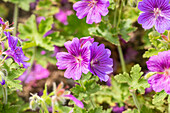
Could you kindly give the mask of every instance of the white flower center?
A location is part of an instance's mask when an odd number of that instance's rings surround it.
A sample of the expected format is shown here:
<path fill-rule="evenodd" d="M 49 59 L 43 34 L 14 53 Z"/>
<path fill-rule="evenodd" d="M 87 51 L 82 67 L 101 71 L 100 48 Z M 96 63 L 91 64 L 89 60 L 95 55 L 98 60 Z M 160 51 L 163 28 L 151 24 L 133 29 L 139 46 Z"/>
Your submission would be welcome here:
<path fill-rule="evenodd" d="M 161 16 L 161 10 L 158 8 L 154 8 L 154 14 L 156 18 L 159 16 Z"/>
<path fill-rule="evenodd" d="M 93 1 L 88 1 L 89 4 L 87 5 L 92 8 L 95 6 L 96 6 L 96 5 L 98 1 L 96 0 L 91 0 Z"/>
<path fill-rule="evenodd" d="M 77 56 L 79 57 L 75 57 L 77 63 L 81 63 L 82 59 L 83 60 L 81 56 Z"/>
<path fill-rule="evenodd" d="M 164 74 L 166 76 L 170 76 L 170 69 L 165 69 Z"/>

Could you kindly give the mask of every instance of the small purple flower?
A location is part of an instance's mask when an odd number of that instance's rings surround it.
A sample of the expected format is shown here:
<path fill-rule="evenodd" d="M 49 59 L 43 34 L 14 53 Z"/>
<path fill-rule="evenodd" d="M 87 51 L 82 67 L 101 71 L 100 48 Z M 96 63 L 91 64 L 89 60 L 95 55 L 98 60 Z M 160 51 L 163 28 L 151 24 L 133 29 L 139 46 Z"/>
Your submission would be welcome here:
<path fill-rule="evenodd" d="M 0 16 L 0 23 L 1 25 L 5 25 L 5 24 L 2 18 Z"/>
<path fill-rule="evenodd" d="M 2 77 L 2 81 L 0 83 L 1 85 L 5 85 L 5 81 Z"/>
<path fill-rule="evenodd" d="M 40 80 L 46 78 L 50 75 L 50 72 L 46 69 L 41 66 L 42 65 L 36 64 L 34 63 L 30 73 L 29 74 L 29 70 L 27 70 L 22 74 L 24 75 L 21 75 L 18 79 L 22 81 L 25 81 L 25 83 L 28 83 L 32 81 Z"/>
<path fill-rule="evenodd" d="M 125 107 L 124 106 L 120 107 L 119 107 L 117 103 L 116 106 L 113 107 L 112 111 L 115 113 L 123 113 L 121 112 L 125 111 Z"/>
<path fill-rule="evenodd" d="M 67 15 L 68 16 L 72 14 L 74 13 L 70 10 L 64 10 L 60 9 L 59 11 L 60 12 L 55 14 L 55 18 L 65 25 L 68 25 L 67 19 Z"/>
<path fill-rule="evenodd" d="M 155 28 L 159 33 L 163 33 L 165 30 L 169 30 L 170 22 L 170 9 L 169 0 L 144 0 L 140 2 L 139 2 L 138 6 L 139 10 L 143 11 L 144 13 L 141 14 L 138 19 L 138 23 L 142 24 L 142 27 L 145 29 L 149 29 L 153 27 L 155 24 Z"/>
<path fill-rule="evenodd" d="M 85 17 L 86 16 L 87 16 L 86 23 L 91 24 L 94 22 L 97 23 L 101 22 L 101 15 L 104 16 L 106 16 L 107 15 L 109 11 L 108 8 L 110 4 L 108 0 L 81 0 L 83 1 L 79 1 L 74 4 L 73 7 L 74 10 L 77 11 L 76 15 L 77 15 L 79 19 L 81 19 Z"/>
<path fill-rule="evenodd" d="M 45 55 L 46 53 L 46 51 L 42 50 L 41 53 L 41 55 Z"/>
<path fill-rule="evenodd" d="M 58 61 L 56 65 L 58 66 L 58 69 L 66 69 L 65 73 L 64 74 L 65 77 L 68 78 L 73 78 L 75 80 L 79 80 L 81 78 L 81 74 L 83 73 L 87 74 L 89 70 L 88 71 L 88 66 L 90 54 L 89 47 L 91 44 L 88 40 L 81 48 L 81 44 L 79 39 L 77 38 L 75 38 L 71 41 L 69 41 L 64 44 L 65 46 L 68 51 L 68 53 L 64 52 L 61 52 L 57 53 L 56 57 Z"/>
<path fill-rule="evenodd" d="M 168 51 L 166 51 L 158 53 L 158 55 L 155 55 L 151 57 L 150 58 L 147 62 L 146 61 L 148 69 L 152 72 L 156 72 L 158 73 L 152 76 L 148 79 L 148 83 L 150 84 L 154 91 L 159 92 L 163 90 L 164 89 L 167 94 L 170 94 L 170 50 Z"/>
<path fill-rule="evenodd" d="M 105 48 L 104 44 L 102 44 L 98 46 L 98 43 L 96 42 L 94 42 L 90 48 L 90 62 L 88 67 L 91 73 L 93 73 L 93 74 L 98 76 L 101 81 L 105 81 L 106 82 L 109 78 L 108 74 L 112 73 L 113 71 L 113 67 L 112 69 L 113 64 L 113 60 L 110 58 L 109 58 L 111 54 L 111 51 L 109 49 L 105 49 Z"/>
<path fill-rule="evenodd" d="M 6 32 L 3 33 L 7 36 L 8 40 L 8 44 L 10 48 L 10 49 L 4 52 L 6 54 L 12 57 L 13 57 L 13 58 L 17 64 L 18 62 L 19 66 L 21 62 L 22 63 L 24 68 L 26 68 L 30 66 L 30 64 L 26 62 L 23 61 L 28 61 L 29 60 L 24 54 L 22 50 L 22 48 L 17 46 L 18 40 L 16 37 L 12 36 L 11 36 L 9 32 L 8 33 Z"/>
<path fill-rule="evenodd" d="M 70 94 L 69 95 L 65 95 L 63 96 L 69 98 L 69 99 L 74 101 L 77 106 L 83 109 L 84 107 L 83 103 L 72 95 Z"/>

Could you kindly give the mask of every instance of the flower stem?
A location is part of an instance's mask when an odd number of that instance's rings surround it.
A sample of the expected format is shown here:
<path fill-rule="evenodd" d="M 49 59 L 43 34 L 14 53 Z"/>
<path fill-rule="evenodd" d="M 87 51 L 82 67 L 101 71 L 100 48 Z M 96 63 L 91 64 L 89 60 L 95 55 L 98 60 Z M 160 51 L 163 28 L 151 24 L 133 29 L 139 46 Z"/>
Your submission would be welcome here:
<path fill-rule="evenodd" d="M 1 62 L 0 63 L 0 67 L 3 62 L 4 62 L 8 55 L 7 54 Z"/>
<path fill-rule="evenodd" d="M 136 106 L 139 112 L 141 111 L 141 108 L 138 100 L 135 93 L 137 92 L 135 90 L 131 92 L 135 106 Z"/>
<path fill-rule="evenodd" d="M 3 94 L 4 100 L 3 101 L 6 105 L 7 103 L 7 85 L 5 83 L 5 86 L 3 88 Z"/>
<path fill-rule="evenodd" d="M 122 49 L 120 44 L 116 47 L 118 47 L 118 50 L 120 59 L 123 72 L 126 72 L 126 67 L 123 55 Z"/>
<path fill-rule="evenodd" d="M 15 37 L 17 32 L 17 28 L 18 16 L 18 11 L 19 7 L 18 9 L 18 4 L 15 4 L 14 13 L 13 22 L 14 20 L 14 29 L 13 34 Z"/>

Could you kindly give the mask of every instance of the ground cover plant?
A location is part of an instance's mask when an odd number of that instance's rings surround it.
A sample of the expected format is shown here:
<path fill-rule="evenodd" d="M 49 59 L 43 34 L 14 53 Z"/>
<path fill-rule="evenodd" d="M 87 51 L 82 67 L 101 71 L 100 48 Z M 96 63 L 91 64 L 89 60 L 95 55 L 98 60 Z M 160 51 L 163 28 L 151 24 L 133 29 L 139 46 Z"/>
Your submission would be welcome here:
<path fill-rule="evenodd" d="M 1 0 L 0 5 L 0 67 L 0 113 L 170 113 L 170 5 L 169 0 Z"/>

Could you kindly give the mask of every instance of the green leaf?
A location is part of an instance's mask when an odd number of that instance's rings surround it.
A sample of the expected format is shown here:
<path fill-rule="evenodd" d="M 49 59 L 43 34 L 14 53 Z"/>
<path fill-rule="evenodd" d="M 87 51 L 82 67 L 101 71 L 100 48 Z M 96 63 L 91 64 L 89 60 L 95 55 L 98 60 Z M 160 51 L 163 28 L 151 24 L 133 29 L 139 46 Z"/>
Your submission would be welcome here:
<path fill-rule="evenodd" d="M 60 38 L 59 34 L 54 36 L 58 36 L 56 37 L 49 37 L 51 36 L 44 37 L 45 33 L 49 31 L 50 30 L 51 30 L 53 22 L 53 18 L 51 17 L 45 19 L 47 20 L 42 20 L 40 24 L 38 25 L 40 26 L 37 26 L 36 19 L 35 15 L 32 15 L 27 21 L 25 24 L 19 24 L 19 33 L 20 31 L 19 37 L 22 39 L 29 39 L 29 41 L 25 43 L 29 43 L 27 44 L 23 44 L 25 45 L 24 48 L 27 48 L 33 46 L 39 46 L 46 49 L 50 51 L 53 51 L 54 49 L 53 45 L 57 45 L 58 44 L 57 40 L 60 40 L 60 43 L 62 39 L 65 43 L 65 39 L 61 38 Z M 62 44 L 63 46 L 63 41 Z"/>
<path fill-rule="evenodd" d="M 19 69 L 15 70 L 17 69 L 12 69 L 9 73 L 8 71 L 8 76 L 6 78 L 6 82 L 8 87 L 13 90 L 18 90 L 16 89 L 22 90 L 22 85 L 20 83 L 22 82 L 20 80 L 16 80 L 16 78 L 17 78 L 22 74 L 24 74 L 22 73 L 26 70 L 24 69 Z"/>
<path fill-rule="evenodd" d="M 164 100 L 167 96 L 166 92 L 164 90 L 160 92 L 159 92 L 153 96 L 153 98 L 152 103 L 155 104 L 160 102 Z"/>
<path fill-rule="evenodd" d="M 123 38 L 127 43 L 130 39 L 129 33 L 130 33 L 136 30 L 136 28 L 134 27 L 132 27 L 132 21 L 129 19 L 125 20 L 122 20 L 120 23 L 120 27 L 119 25 L 120 29 L 120 32 L 119 33 L 121 34 L 121 38 Z"/>
<path fill-rule="evenodd" d="M 168 97 L 168 103 L 170 103 L 170 94 Z"/>
<path fill-rule="evenodd" d="M 117 32 L 115 30 L 111 31 L 112 29 L 112 28 L 111 24 L 107 23 L 101 22 L 98 26 L 89 28 L 89 31 L 91 35 L 93 35 L 105 38 L 105 39 L 114 44 L 117 45 L 119 44 L 119 40 L 118 35 L 114 32 Z"/>
<path fill-rule="evenodd" d="M 22 9 L 26 11 L 29 11 L 30 7 L 30 3 L 35 2 L 35 0 L 3 0 L 6 2 L 10 2 L 16 4 Z"/>
<path fill-rule="evenodd" d="M 143 76 L 142 78 L 143 72 L 141 72 L 141 67 L 137 64 L 131 68 L 130 75 L 129 74 L 125 72 L 122 74 L 116 75 L 115 78 L 118 82 L 123 83 L 128 83 L 131 88 L 135 90 L 137 89 L 142 93 L 144 93 L 144 89 L 148 87 L 149 87 L 149 85 L 146 79 L 145 80 Z"/>
<path fill-rule="evenodd" d="M 66 26 L 61 26 L 61 28 L 64 28 L 64 32 L 63 30 L 62 35 L 65 35 L 71 37 L 69 36 L 80 37 L 88 36 L 90 35 L 88 31 L 88 28 L 94 26 L 94 24 L 91 25 L 86 23 L 86 19 L 85 18 L 81 19 L 77 19 L 79 18 L 75 15 L 69 15 L 67 21 L 68 19 L 68 25 Z"/>
<path fill-rule="evenodd" d="M 86 93 L 89 94 L 95 93 L 100 90 L 100 85 L 98 84 L 93 80 L 88 80 L 90 81 L 86 81 L 84 84 L 84 85 L 86 89 Z"/>
<path fill-rule="evenodd" d="M 148 58 L 154 55 L 157 55 L 159 51 L 160 50 L 158 50 L 154 48 L 149 48 L 151 49 L 147 49 L 149 50 L 147 51 L 143 54 L 143 58 Z"/>
<path fill-rule="evenodd" d="M 100 106 L 101 107 L 96 107 L 96 108 L 89 111 L 88 113 L 103 113 L 102 107 Z"/>
<path fill-rule="evenodd" d="M 150 109 L 144 105 L 143 107 L 142 105 L 141 112 L 139 113 L 154 113 L 152 109 Z"/>
<path fill-rule="evenodd" d="M 122 112 L 125 113 L 139 113 L 137 109 L 132 109 L 134 110 L 128 109 L 125 111 Z"/>

